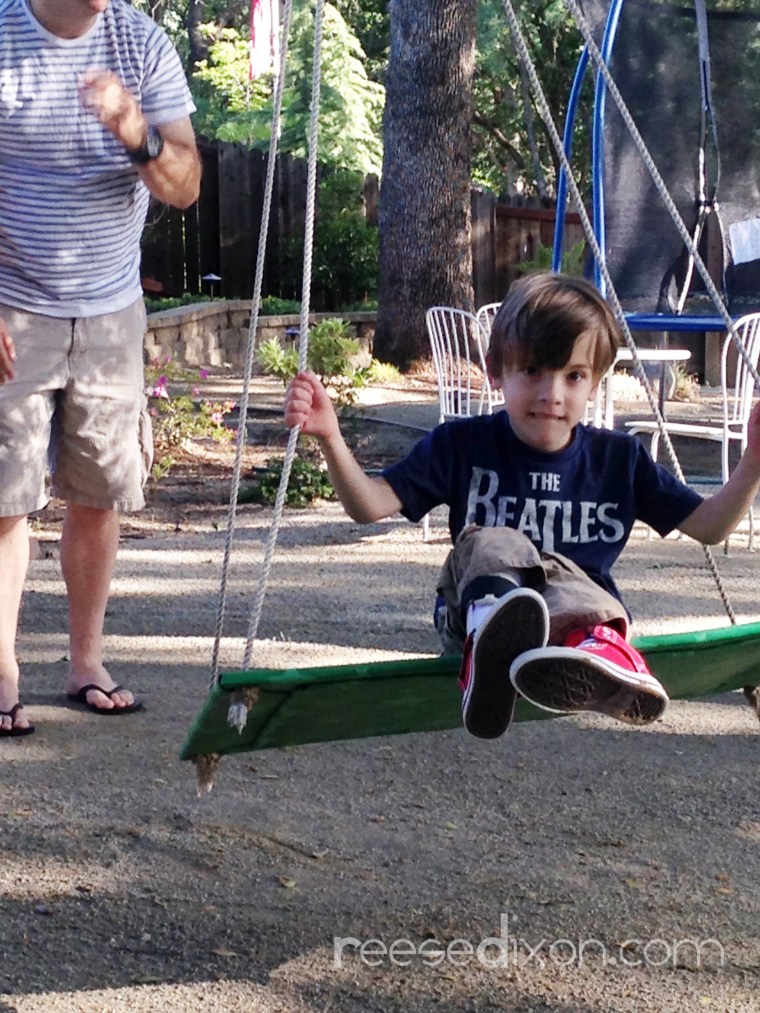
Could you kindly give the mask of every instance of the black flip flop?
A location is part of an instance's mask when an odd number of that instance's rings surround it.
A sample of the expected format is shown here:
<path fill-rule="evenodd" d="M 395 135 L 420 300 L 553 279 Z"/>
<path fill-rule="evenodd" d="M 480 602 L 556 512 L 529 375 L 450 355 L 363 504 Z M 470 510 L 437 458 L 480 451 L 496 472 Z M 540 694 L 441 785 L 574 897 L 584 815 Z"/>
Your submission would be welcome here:
<path fill-rule="evenodd" d="M 74 694 L 67 694 L 67 700 L 83 705 L 89 711 L 105 716 L 117 716 L 142 710 L 143 705 L 141 700 L 135 698 L 132 704 L 125 706 L 115 706 L 109 710 L 91 703 L 87 699 L 87 693 L 94 690 L 101 692 L 110 699 L 116 693 L 124 689 L 119 684 L 108 691 L 95 684 L 87 684 Z"/>
<path fill-rule="evenodd" d="M 23 728 L 13 726 L 9 729 L 0 728 L 0 738 L 7 737 L 19 737 L 28 735 L 33 733 L 35 729 L 33 725 Z M 12 723 L 19 709 L 23 706 L 19 701 L 10 711 L 4 711 L 0 710 L 0 717 L 10 717 Z"/>

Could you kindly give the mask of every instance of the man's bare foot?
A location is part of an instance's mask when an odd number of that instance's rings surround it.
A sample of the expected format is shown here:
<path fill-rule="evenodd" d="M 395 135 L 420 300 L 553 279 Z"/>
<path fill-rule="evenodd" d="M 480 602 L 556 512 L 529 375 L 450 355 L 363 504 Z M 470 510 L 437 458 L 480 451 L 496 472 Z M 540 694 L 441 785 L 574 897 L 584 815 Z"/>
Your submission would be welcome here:
<path fill-rule="evenodd" d="M 0 737 L 15 735 L 28 734 L 34 729 L 19 702 L 18 677 L 18 670 L 12 677 L 0 679 Z"/>
<path fill-rule="evenodd" d="M 131 692 L 116 684 L 104 666 L 100 665 L 79 671 L 75 674 L 70 671 L 66 689 L 68 699 L 82 704 L 90 710 L 97 713 L 114 715 L 133 712 L 142 708 L 142 702 L 134 698 Z"/>

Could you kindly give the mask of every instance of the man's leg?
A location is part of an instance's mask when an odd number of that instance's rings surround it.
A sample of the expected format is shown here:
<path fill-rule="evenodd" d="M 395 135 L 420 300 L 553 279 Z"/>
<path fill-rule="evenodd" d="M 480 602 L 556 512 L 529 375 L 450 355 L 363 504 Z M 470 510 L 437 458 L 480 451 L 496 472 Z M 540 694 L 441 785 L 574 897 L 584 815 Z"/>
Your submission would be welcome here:
<path fill-rule="evenodd" d="M 66 692 L 76 694 L 84 685 L 95 684 L 108 691 L 114 689 L 115 683 L 104 666 L 102 643 L 105 614 L 118 546 L 119 534 L 119 520 L 116 511 L 93 508 L 68 502 L 61 542 L 61 563 L 68 594 L 70 637 L 70 666 Z M 132 693 L 122 689 L 111 698 L 94 689 L 87 693 L 87 702 L 103 710 L 128 706 L 133 702 Z"/>
<path fill-rule="evenodd" d="M 16 656 L 16 639 L 21 596 L 29 559 L 29 538 L 25 516 L 0 518 L 0 625 L 0 711 L 9 712 L 19 701 L 19 672 Z M 22 709 L 18 710 L 13 718 L 6 716 L 0 717 L 0 728 L 8 732 L 12 728 L 29 728 L 29 722 Z"/>

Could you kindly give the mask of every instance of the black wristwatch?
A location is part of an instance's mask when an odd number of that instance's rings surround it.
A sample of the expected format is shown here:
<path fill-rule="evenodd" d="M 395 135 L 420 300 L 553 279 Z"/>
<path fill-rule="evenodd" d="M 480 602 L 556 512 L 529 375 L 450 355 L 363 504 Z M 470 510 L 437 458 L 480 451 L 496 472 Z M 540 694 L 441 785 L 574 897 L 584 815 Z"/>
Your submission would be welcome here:
<path fill-rule="evenodd" d="M 143 143 L 136 149 L 126 149 L 126 154 L 133 163 L 140 165 L 146 164 L 154 160 L 160 156 L 164 146 L 164 138 L 157 128 L 150 124 L 147 129 L 147 134 Z"/>

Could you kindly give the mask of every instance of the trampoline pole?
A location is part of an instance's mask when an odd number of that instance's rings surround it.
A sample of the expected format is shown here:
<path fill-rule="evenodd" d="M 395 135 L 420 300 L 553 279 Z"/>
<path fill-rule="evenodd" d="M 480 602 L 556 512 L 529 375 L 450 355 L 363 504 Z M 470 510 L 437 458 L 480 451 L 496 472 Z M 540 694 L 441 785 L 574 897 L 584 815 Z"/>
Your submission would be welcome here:
<path fill-rule="evenodd" d="M 597 71 L 597 77 L 594 108 L 592 138 L 592 172 L 593 218 L 595 234 L 602 255 L 606 260 L 606 239 L 604 193 L 605 184 L 604 161 L 604 117 L 606 105 L 606 83 L 602 74 Z M 613 0 L 608 15 L 602 45 L 600 50 L 605 66 L 609 65 L 620 16 L 624 0 Z M 596 263 L 594 281 L 600 292 L 606 296 L 606 288 L 600 267 Z"/>
<path fill-rule="evenodd" d="M 573 143 L 573 135 L 582 86 L 589 60 L 588 48 L 584 47 L 578 62 L 569 98 L 563 135 L 563 148 L 569 162 L 571 158 Z M 564 247 L 564 236 L 568 191 L 567 177 L 564 165 L 561 165 L 558 179 L 552 263 L 552 272 L 561 273 Z"/>

